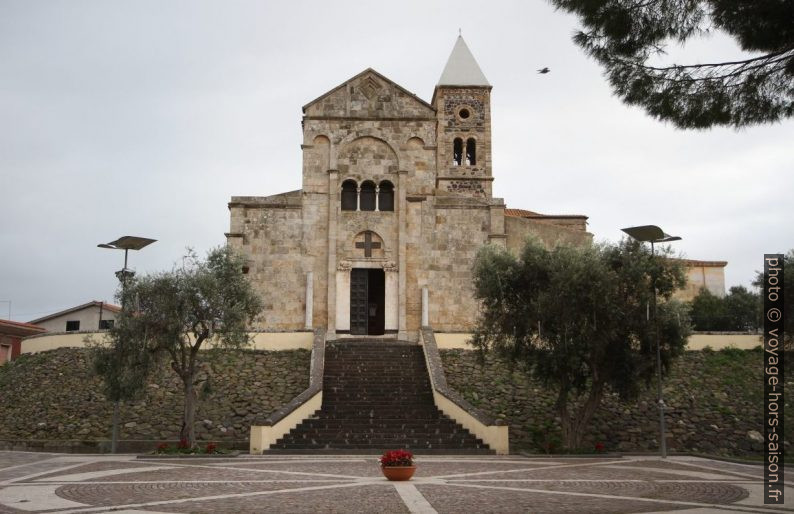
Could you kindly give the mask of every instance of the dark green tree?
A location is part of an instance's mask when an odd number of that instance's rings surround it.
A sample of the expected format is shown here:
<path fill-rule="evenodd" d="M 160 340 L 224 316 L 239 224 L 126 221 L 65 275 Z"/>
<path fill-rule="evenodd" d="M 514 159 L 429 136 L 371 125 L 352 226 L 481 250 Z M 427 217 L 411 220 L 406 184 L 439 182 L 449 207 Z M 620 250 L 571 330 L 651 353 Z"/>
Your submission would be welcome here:
<path fill-rule="evenodd" d="M 122 304 L 132 306 L 122 310 L 116 322 L 121 327 L 125 327 L 132 348 L 168 358 L 172 369 L 182 381 L 184 398 L 183 420 L 180 438 L 195 446 L 195 432 L 194 425 L 198 392 L 206 377 L 201 371 L 200 351 L 209 344 L 214 348 L 240 348 L 249 342 L 248 327 L 262 309 L 262 302 L 242 272 L 243 260 L 228 247 L 220 247 L 209 252 L 205 261 L 200 260 L 191 252 L 183 261 L 183 266 L 170 271 L 134 278 L 122 291 Z"/>
<path fill-rule="evenodd" d="M 629 105 L 638 105 L 655 118 L 672 123 L 679 128 L 707 128 L 721 125 L 737 127 L 778 121 L 794 115 L 794 0 L 549 0 L 558 8 L 577 15 L 584 27 L 574 35 L 574 41 L 602 65 L 615 94 Z M 693 38 L 707 35 L 715 30 L 730 35 L 748 55 L 725 62 L 653 65 L 669 43 L 682 44 Z"/>
<path fill-rule="evenodd" d="M 729 326 L 728 330 L 737 331 L 753 331 L 759 328 L 759 313 L 760 295 L 747 289 L 743 286 L 734 286 L 730 288 L 724 300 L 725 306 L 725 312 L 729 321 Z"/>
<path fill-rule="evenodd" d="M 703 287 L 691 302 L 690 316 L 692 320 L 694 330 L 701 331 L 743 331 L 756 330 L 759 326 L 759 310 L 760 298 L 758 294 L 748 290 L 743 286 L 734 286 L 729 289 L 729 293 L 723 298 L 718 297 Z"/>
<path fill-rule="evenodd" d="M 652 257 L 650 251 L 634 241 L 625 240 L 618 245 L 558 246 L 550 250 L 536 241 L 529 241 L 519 258 L 493 246 L 486 246 L 478 254 L 474 268 L 475 293 L 483 307 L 473 339 L 473 344 L 483 352 L 492 351 L 509 361 L 518 364 L 557 391 L 556 408 L 560 418 L 564 445 L 569 449 L 580 448 L 583 434 L 608 388 L 625 398 L 633 397 L 656 375 L 656 333 L 648 316 L 653 294 L 652 284 L 654 280 L 661 300 L 658 309 L 663 368 L 667 368 L 672 358 L 683 351 L 688 333 L 687 311 L 670 299 L 672 292 L 685 284 L 684 272 L 675 261 L 658 256 Z"/>
<path fill-rule="evenodd" d="M 725 302 L 719 297 L 715 295 L 705 288 L 702 288 L 691 302 L 691 308 L 690 315 L 694 330 L 701 331 L 720 331 L 729 330 L 728 316 Z"/>

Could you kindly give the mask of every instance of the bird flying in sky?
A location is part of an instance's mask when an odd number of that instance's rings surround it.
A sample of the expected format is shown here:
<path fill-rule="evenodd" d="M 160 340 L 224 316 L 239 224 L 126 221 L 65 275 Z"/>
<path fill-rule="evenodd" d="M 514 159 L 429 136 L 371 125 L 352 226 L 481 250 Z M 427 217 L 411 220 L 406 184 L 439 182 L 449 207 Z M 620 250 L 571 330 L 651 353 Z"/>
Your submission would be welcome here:
<path fill-rule="evenodd" d="M 536 71 L 540 74 L 545 74 L 550 72 L 550 69 L 547 67 L 543 67 L 545 68 L 539 69 Z"/>

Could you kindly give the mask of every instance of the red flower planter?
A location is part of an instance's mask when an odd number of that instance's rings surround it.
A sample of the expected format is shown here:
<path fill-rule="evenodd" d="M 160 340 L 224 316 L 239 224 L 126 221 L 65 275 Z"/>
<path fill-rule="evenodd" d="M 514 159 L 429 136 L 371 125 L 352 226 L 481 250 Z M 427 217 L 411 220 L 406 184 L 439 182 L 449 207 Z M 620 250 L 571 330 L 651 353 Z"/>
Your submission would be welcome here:
<path fill-rule="evenodd" d="M 386 478 L 391 481 L 406 481 L 411 479 L 416 470 L 416 466 L 382 466 L 381 469 Z"/>

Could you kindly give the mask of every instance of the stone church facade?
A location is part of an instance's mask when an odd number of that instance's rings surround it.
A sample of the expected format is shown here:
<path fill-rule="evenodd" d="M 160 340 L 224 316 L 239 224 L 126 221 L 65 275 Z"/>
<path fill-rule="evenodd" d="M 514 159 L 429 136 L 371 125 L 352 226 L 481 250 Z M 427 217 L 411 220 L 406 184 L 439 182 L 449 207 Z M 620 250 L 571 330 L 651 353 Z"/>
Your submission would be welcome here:
<path fill-rule="evenodd" d="M 229 205 L 231 220 L 227 241 L 247 257 L 246 271 L 265 302 L 264 326 L 267 330 L 292 331 L 324 327 L 330 340 L 349 335 L 391 335 L 400 339 L 415 340 L 422 325 L 429 325 L 439 332 L 469 332 L 479 311 L 472 289 L 472 265 L 478 248 L 491 243 L 517 251 L 531 234 L 550 244 L 560 241 L 579 243 L 591 240 L 584 215 L 552 216 L 506 207 L 502 199 L 492 197 L 492 183 L 490 86 L 464 41 L 459 37 L 429 103 L 370 68 L 303 106 L 302 189 L 264 197 L 233 197 Z"/>

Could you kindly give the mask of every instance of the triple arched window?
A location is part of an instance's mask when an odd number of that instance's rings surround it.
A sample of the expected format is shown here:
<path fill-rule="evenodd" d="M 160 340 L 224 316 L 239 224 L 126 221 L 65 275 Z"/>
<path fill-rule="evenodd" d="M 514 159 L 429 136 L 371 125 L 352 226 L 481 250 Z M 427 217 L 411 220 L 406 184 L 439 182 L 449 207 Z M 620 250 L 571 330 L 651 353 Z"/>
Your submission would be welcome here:
<path fill-rule="evenodd" d="M 465 165 L 469 166 L 476 165 L 476 141 L 473 137 L 466 140 L 465 151 L 464 155 L 463 138 L 455 138 L 453 142 L 453 165 L 456 166 Z"/>
<path fill-rule="evenodd" d="M 342 182 L 341 199 L 341 210 L 346 211 L 394 211 L 394 185 L 389 181 L 385 180 L 376 185 L 374 181 L 368 180 L 362 182 L 360 186 L 353 179 L 349 179 Z"/>

